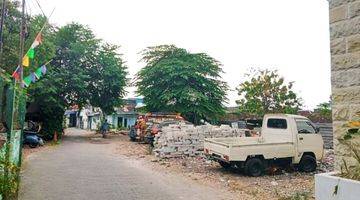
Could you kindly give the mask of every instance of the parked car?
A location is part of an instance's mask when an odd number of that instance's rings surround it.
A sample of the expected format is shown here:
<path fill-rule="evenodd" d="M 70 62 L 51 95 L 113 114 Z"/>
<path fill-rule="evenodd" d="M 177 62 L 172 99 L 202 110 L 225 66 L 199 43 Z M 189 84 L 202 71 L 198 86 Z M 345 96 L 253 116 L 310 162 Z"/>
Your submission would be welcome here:
<path fill-rule="evenodd" d="M 234 167 L 244 170 L 250 176 L 261 176 L 267 168 L 274 165 L 280 165 L 280 166 L 293 164 L 299 168 L 299 170 L 306 172 L 311 172 L 316 170 L 317 164 L 316 160 L 321 160 L 323 156 L 323 141 L 322 136 L 318 133 L 319 131 L 308 118 L 298 115 L 276 114 L 264 115 L 261 132 L 259 137 L 243 137 L 217 138 L 205 139 L 204 148 L 205 154 L 211 158 L 219 162 L 219 164 L 225 168 Z"/>

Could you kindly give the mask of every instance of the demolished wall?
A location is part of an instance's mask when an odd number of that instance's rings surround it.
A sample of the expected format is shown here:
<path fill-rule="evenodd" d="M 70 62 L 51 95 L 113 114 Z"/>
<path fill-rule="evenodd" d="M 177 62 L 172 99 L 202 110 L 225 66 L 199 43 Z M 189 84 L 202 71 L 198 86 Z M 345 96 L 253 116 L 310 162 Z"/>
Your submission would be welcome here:
<path fill-rule="evenodd" d="M 204 141 L 205 138 L 235 137 L 240 137 L 245 136 L 245 129 L 238 129 L 232 128 L 227 125 L 216 126 L 210 125 L 205 125 L 197 126 L 185 124 L 173 124 L 163 128 L 162 131 L 155 136 L 154 147 L 154 152 L 157 157 L 166 158 L 188 156 L 203 155 Z"/>

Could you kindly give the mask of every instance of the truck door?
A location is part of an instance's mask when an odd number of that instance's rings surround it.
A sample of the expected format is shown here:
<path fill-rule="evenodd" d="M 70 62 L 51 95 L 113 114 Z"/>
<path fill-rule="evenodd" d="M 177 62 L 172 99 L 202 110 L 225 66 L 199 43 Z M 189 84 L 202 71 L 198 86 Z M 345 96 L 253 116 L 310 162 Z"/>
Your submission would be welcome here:
<path fill-rule="evenodd" d="M 315 148 L 319 146 L 319 142 L 321 142 L 321 137 L 319 141 L 319 137 L 322 135 L 316 134 L 316 130 L 312 123 L 309 120 L 305 119 L 297 118 L 299 119 L 295 119 L 298 134 L 297 135 L 298 151 L 300 155 L 304 152 L 314 152 Z"/>

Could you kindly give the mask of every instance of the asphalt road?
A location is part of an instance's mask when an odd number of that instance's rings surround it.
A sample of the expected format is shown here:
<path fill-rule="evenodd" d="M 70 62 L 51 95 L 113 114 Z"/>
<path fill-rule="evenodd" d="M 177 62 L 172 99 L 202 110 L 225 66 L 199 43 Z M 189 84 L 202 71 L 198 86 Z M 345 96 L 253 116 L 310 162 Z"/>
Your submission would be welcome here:
<path fill-rule="evenodd" d="M 215 188 L 200 185 L 194 181 L 179 176 L 164 174 L 161 172 L 156 172 L 136 162 L 127 160 L 125 157 L 114 154 L 113 150 L 116 143 L 112 141 L 108 141 L 96 143 L 90 142 L 89 138 L 85 137 L 86 132 L 74 129 L 72 129 L 59 146 L 32 154 L 25 161 L 20 189 L 20 195 L 19 199 L 24 200 L 110 200 L 174 200 L 180 199 L 192 200 L 200 200 L 227 199 L 231 198 Z"/>

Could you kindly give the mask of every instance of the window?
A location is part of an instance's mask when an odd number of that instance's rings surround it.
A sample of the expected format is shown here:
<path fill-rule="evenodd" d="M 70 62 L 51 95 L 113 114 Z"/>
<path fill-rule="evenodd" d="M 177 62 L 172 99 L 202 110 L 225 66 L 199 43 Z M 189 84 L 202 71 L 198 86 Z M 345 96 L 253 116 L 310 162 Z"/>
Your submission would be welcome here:
<path fill-rule="evenodd" d="M 278 119 L 274 118 L 272 119 L 268 119 L 267 126 L 269 128 L 285 129 L 287 129 L 287 123 L 286 119 Z"/>
<path fill-rule="evenodd" d="M 296 122 L 298 133 L 303 134 L 312 134 L 316 133 L 316 129 L 315 128 L 310 121 L 302 119 L 297 119 L 295 120 Z"/>

